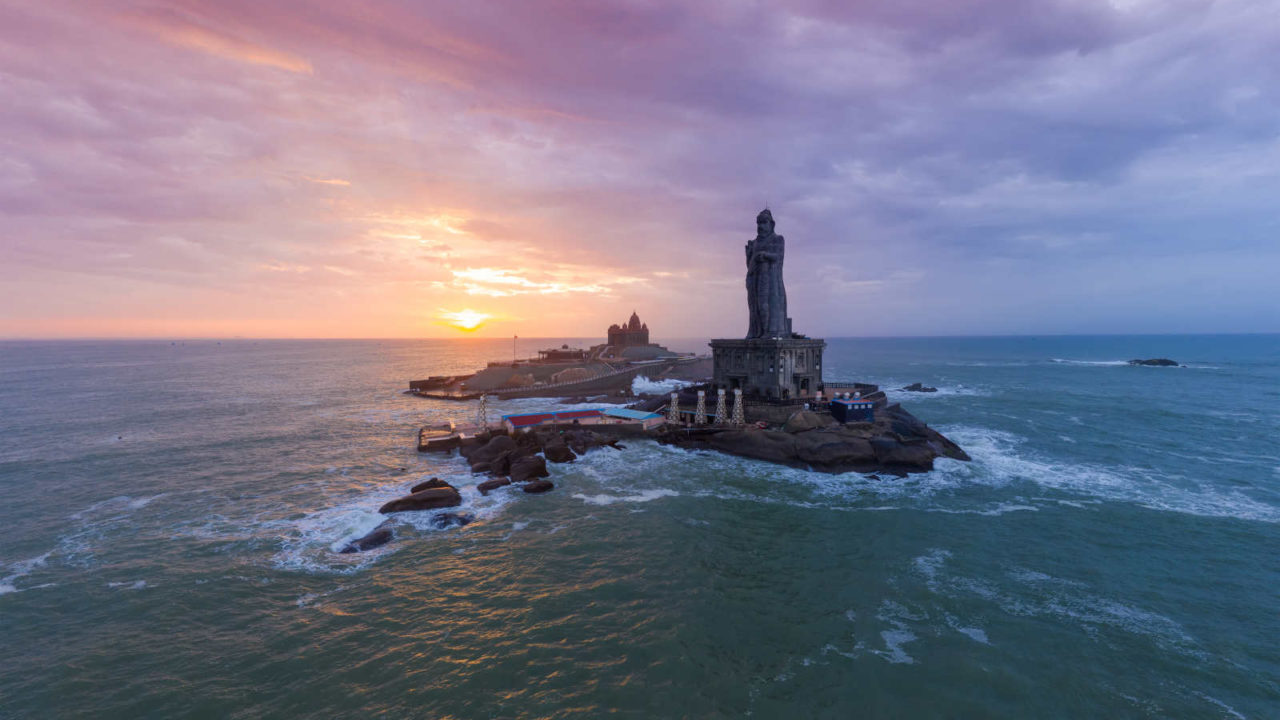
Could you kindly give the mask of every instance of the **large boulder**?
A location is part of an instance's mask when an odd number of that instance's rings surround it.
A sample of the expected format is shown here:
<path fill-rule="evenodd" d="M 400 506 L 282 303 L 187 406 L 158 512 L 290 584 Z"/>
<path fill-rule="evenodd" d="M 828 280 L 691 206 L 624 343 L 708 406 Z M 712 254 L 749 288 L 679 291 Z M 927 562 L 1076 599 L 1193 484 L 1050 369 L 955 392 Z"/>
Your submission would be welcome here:
<path fill-rule="evenodd" d="M 567 431 L 564 436 L 564 439 L 569 448 L 577 455 L 582 455 L 592 448 L 605 444 L 605 440 L 589 430 L 578 428 Z"/>
<path fill-rule="evenodd" d="M 516 449 L 517 445 L 515 440 L 506 435 L 499 435 L 494 437 L 481 446 L 469 448 L 464 448 L 461 452 L 471 465 L 474 471 L 476 466 L 482 464 L 489 465 L 502 454 Z"/>
<path fill-rule="evenodd" d="M 522 490 L 526 493 L 534 494 L 547 492 L 554 489 L 554 485 L 551 481 L 543 479 L 537 479 L 529 482 L 524 485 Z"/>
<path fill-rule="evenodd" d="M 528 481 L 537 478 L 549 477 L 545 459 L 539 456 L 530 456 L 520 458 L 512 464 L 510 471 L 511 480 L 518 483 Z"/>
<path fill-rule="evenodd" d="M 510 472 L 510 468 L 514 460 L 524 455 L 521 448 L 501 453 L 490 462 L 485 465 L 482 470 L 476 470 L 473 465 L 473 471 L 485 471 L 495 475 L 505 475 Z"/>
<path fill-rule="evenodd" d="M 796 436 L 789 433 L 748 427 L 742 429 L 730 430 L 714 434 L 706 440 L 709 446 L 720 451 L 735 455 L 786 464 L 796 463 Z"/>
<path fill-rule="evenodd" d="M 882 418 L 888 422 L 890 429 L 904 439 L 926 437 L 930 431 L 926 424 L 897 404 L 886 407 L 882 413 Z"/>
<path fill-rule="evenodd" d="M 939 455 L 958 460 L 965 461 L 971 461 L 971 457 L 961 448 L 955 443 L 940 433 L 928 427 L 928 433 L 926 437 L 927 442 Z"/>
<path fill-rule="evenodd" d="M 577 456 L 568 446 L 563 437 L 557 436 L 543 445 L 543 453 L 547 461 L 558 463 L 564 463 L 573 461 Z"/>
<path fill-rule="evenodd" d="M 423 490 L 437 488 L 452 488 L 451 484 L 434 477 L 429 480 L 415 485 L 410 489 L 410 494 L 415 493 Z"/>
<path fill-rule="evenodd" d="M 478 484 L 477 489 L 485 496 L 491 491 L 501 487 L 511 485 L 511 478 L 503 477 L 495 477 Z"/>
<path fill-rule="evenodd" d="M 339 552 L 345 554 L 362 552 L 376 548 L 386 544 L 393 539 L 394 534 L 389 525 L 391 521 L 386 521 L 365 535 L 347 543 Z"/>
<path fill-rule="evenodd" d="M 784 432 L 799 433 L 824 427 L 830 424 L 830 420 L 814 412 L 807 410 L 801 410 L 792 414 L 785 422 L 783 428 Z"/>
<path fill-rule="evenodd" d="M 420 491 L 388 502 L 379 509 L 379 513 L 386 514 L 398 512 L 427 510 L 458 506 L 462 501 L 459 493 L 455 488 L 433 488 Z"/>
<path fill-rule="evenodd" d="M 807 432 L 796 437 L 796 451 L 798 459 L 818 469 L 838 471 L 859 470 L 876 465 L 877 458 L 869 439 L 839 433 L 825 432 Z"/>
<path fill-rule="evenodd" d="M 915 441 L 903 442 L 887 437 L 877 437 L 870 440 L 877 462 L 891 469 L 926 471 L 933 469 L 933 461 L 937 454 L 925 441 Z"/>

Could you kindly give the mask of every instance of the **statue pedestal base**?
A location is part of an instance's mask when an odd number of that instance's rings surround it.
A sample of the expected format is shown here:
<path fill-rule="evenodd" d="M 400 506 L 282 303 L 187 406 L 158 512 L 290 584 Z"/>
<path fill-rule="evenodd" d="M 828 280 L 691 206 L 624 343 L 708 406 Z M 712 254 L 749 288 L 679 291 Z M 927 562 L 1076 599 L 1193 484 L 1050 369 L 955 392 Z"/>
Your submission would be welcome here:
<path fill-rule="evenodd" d="M 724 389 L 742 388 L 745 395 L 773 399 L 791 399 L 812 397 L 822 386 L 822 356 L 826 341 L 820 339 L 800 338 L 757 338 L 753 339 L 715 339 L 710 342 L 713 355 L 713 384 Z"/>

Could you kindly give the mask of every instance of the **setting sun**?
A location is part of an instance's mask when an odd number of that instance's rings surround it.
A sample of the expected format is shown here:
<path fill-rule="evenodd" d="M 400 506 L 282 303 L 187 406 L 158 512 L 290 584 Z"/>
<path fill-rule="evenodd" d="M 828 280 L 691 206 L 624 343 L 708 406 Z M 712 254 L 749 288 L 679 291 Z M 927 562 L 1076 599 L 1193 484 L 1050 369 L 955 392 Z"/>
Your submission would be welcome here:
<path fill-rule="evenodd" d="M 442 310 L 440 315 L 441 319 L 446 325 L 465 332 L 472 332 L 478 329 L 488 320 L 493 317 L 488 314 L 469 309 L 464 309 L 459 311 L 452 311 Z"/>

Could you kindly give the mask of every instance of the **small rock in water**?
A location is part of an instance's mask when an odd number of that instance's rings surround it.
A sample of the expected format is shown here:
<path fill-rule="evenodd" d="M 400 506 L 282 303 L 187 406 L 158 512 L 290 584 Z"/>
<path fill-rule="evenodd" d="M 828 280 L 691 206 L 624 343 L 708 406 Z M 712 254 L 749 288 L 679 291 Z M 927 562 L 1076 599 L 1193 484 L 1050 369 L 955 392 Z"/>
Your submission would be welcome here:
<path fill-rule="evenodd" d="M 1165 358 L 1154 358 L 1150 359 L 1134 359 L 1127 361 L 1130 366 L 1146 366 L 1169 367 L 1174 367 L 1179 366 L 1177 362 L 1173 360 Z"/>
<path fill-rule="evenodd" d="M 441 488 L 454 488 L 450 484 L 437 478 L 434 477 L 426 481 L 415 485 L 411 488 L 410 493 L 416 493 L 426 489 Z"/>
<path fill-rule="evenodd" d="M 449 512 L 435 515 L 430 519 L 435 528 L 442 529 L 457 526 L 464 526 L 471 523 L 475 520 L 475 516 L 470 513 L 457 513 Z"/>
<path fill-rule="evenodd" d="M 554 489 L 554 485 L 551 481 L 543 479 L 539 479 L 530 481 L 523 486 L 523 491 L 531 494 L 544 493 Z"/>
<path fill-rule="evenodd" d="M 426 510 L 457 506 L 461 504 L 462 500 L 460 495 L 456 489 L 449 487 L 447 488 L 433 488 L 421 491 L 390 501 L 382 506 L 378 511 L 382 514 L 388 514 L 396 512 Z"/>
<path fill-rule="evenodd" d="M 504 477 L 498 477 L 479 483 L 477 488 L 483 495 L 487 495 L 490 491 L 502 487 L 507 486 L 511 484 L 511 479 Z"/>
<path fill-rule="evenodd" d="M 937 392 L 937 387 L 924 386 L 921 382 L 917 382 L 908 386 L 901 388 L 902 391 L 915 392 Z"/>
<path fill-rule="evenodd" d="M 367 534 L 348 543 L 338 552 L 345 554 L 361 552 L 373 549 L 386 544 L 394 537 L 393 531 L 384 523 Z"/>

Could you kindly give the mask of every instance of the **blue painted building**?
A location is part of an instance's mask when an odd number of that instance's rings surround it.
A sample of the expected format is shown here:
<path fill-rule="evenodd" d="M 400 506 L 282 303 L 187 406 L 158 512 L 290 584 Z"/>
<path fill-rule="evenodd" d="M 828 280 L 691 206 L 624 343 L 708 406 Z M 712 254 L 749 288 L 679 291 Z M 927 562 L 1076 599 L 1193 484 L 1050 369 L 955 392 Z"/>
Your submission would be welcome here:
<path fill-rule="evenodd" d="M 874 422 L 874 401 L 857 398 L 837 398 L 830 401 L 829 408 L 833 417 L 842 423 L 865 421 L 866 422 Z"/>

